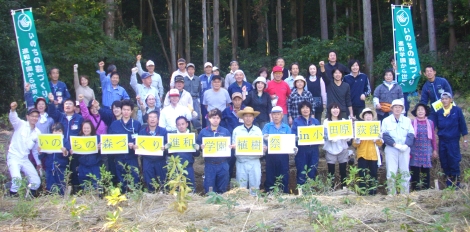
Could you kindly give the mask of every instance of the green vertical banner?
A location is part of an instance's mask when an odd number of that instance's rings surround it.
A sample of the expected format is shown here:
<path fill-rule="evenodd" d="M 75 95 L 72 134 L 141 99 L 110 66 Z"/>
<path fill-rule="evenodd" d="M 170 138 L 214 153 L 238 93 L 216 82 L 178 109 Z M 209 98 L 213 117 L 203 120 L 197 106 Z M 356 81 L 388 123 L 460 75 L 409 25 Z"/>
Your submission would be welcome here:
<path fill-rule="evenodd" d="M 411 11 L 409 6 L 402 6 L 392 5 L 392 11 L 394 43 L 394 54 L 397 67 L 396 74 L 396 79 L 398 83 L 402 88 L 404 92 L 414 92 L 417 88 L 420 77 L 420 65 L 416 43 L 416 39 L 413 26 Z"/>
<path fill-rule="evenodd" d="M 23 76 L 25 83 L 29 83 L 34 101 L 39 97 L 43 97 L 47 100 L 48 93 L 51 92 L 45 67 L 37 36 L 34 20 L 31 8 L 25 8 L 27 9 L 11 10 L 16 36 L 20 60 L 22 66 Z"/>

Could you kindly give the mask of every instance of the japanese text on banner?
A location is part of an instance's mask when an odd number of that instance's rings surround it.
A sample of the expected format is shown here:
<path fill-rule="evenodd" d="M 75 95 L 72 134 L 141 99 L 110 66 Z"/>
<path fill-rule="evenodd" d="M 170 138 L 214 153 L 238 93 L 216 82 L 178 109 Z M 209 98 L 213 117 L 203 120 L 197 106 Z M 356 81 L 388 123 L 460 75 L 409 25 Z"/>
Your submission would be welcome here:
<path fill-rule="evenodd" d="M 23 75 L 25 82 L 30 84 L 30 86 L 33 98 L 35 100 L 39 97 L 44 97 L 48 101 L 47 95 L 51 92 L 43 59 L 38 40 L 33 15 L 30 7 L 29 9 L 12 10 L 11 12 L 13 19 L 21 63 L 22 67 Z"/>
<path fill-rule="evenodd" d="M 236 139 L 236 155 L 257 155 L 262 156 L 263 154 L 263 137 L 261 136 L 238 136 Z"/>
<path fill-rule="evenodd" d="M 100 134 L 101 142 L 101 154 L 128 154 L 129 152 L 128 142 L 128 138 L 127 134 L 102 134 L 101 136 Z"/>
<path fill-rule="evenodd" d="M 327 128 L 328 138 L 329 140 L 336 139 L 346 139 L 353 138 L 353 132 L 352 121 L 350 120 L 343 120 L 339 121 L 329 121 L 327 124 Z"/>
<path fill-rule="evenodd" d="M 61 134 L 41 134 L 38 136 L 39 144 L 40 149 L 41 147 L 41 152 L 62 152 L 61 149 L 63 146 L 63 135 Z"/>
<path fill-rule="evenodd" d="M 295 135 L 293 134 L 269 134 L 268 141 L 268 154 L 292 154 L 296 151 L 294 151 L 295 145 Z"/>
<path fill-rule="evenodd" d="M 324 126 L 320 125 L 316 126 L 299 126 L 297 135 L 299 139 L 298 140 L 298 145 L 309 145 L 324 144 Z"/>
<path fill-rule="evenodd" d="M 420 77 L 420 65 L 416 43 L 416 39 L 414 31 L 411 12 L 409 7 L 392 5 L 392 9 L 394 33 L 394 51 L 397 68 L 396 72 L 398 84 L 402 87 L 403 93 L 412 92 L 416 90 Z"/>
<path fill-rule="evenodd" d="M 135 150 L 135 154 L 144 155 L 163 156 L 163 152 L 162 147 L 164 147 L 163 140 L 163 136 L 144 136 L 138 135 L 136 139 L 136 144 L 139 148 Z"/>
<path fill-rule="evenodd" d="M 380 135 L 381 130 L 380 121 L 356 121 L 355 124 L 355 138 L 359 138 L 362 140 L 370 140 L 377 139 L 381 136 Z"/>
<path fill-rule="evenodd" d="M 168 141 L 171 145 L 171 146 L 168 150 L 169 153 L 184 152 L 195 152 L 195 150 L 193 146 L 195 143 L 195 134 L 193 133 L 180 133 L 182 134 L 176 133 L 168 133 Z"/>
<path fill-rule="evenodd" d="M 204 144 L 203 155 L 203 157 L 230 157 L 231 155 L 231 150 L 230 145 L 231 137 L 203 137 L 202 143 Z"/>
<path fill-rule="evenodd" d="M 97 136 L 70 136 L 70 140 L 71 148 L 72 149 L 74 154 L 83 154 L 81 155 L 89 154 L 93 154 L 98 153 L 98 147 Z"/>

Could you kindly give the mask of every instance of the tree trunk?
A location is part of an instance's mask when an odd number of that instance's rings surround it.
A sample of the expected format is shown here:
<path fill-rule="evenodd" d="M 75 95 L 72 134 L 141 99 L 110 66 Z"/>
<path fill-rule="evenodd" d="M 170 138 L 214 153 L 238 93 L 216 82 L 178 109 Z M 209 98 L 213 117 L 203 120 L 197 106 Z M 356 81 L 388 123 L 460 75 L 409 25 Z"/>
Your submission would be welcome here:
<path fill-rule="evenodd" d="M 431 0 L 426 0 L 427 17 L 428 25 L 428 29 L 429 47 L 430 53 L 434 53 L 434 56 L 437 51 L 436 39 L 435 30 L 434 14 L 433 5 L 433 1 Z"/>
<path fill-rule="evenodd" d="M 206 4 L 206 0 L 202 0 L 202 15 L 203 33 L 203 63 L 207 62 L 208 59 L 207 56 L 208 51 L 207 46 L 207 27 Z"/>
<path fill-rule="evenodd" d="M 349 14 L 350 8 L 348 7 L 346 7 L 345 12 L 346 20 L 350 22 L 351 21 L 350 12 Z M 346 28 L 346 35 L 349 37 L 350 35 L 350 26 L 349 24 Z M 349 39 L 348 37 L 347 41 L 349 41 Z"/>
<path fill-rule="evenodd" d="M 230 21 L 231 36 L 232 48 L 232 60 L 236 60 L 237 54 L 237 43 L 236 45 L 235 40 L 236 34 L 235 36 L 236 31 L 235 24 L 236 12 L 234 12 L 234 7 L 233 0 L 229 0 Z"/>
<path fill-rule="evenodd" d="M 321 21 L 321 40 L 328 40 L 328 26 L 327 15 L 327 11 L 326 0 L 320 0 L 320 15 Z"/>
<path fill-rule="evenodd" d="M 266 41 L 266 55 L 269 56 L 271 54 L 270 49 L 271 49 L 270 46 L 270 41 L 269 32 L 268 21 L 267 12 L 269 11 L 265 11 L 264 13 L 265 17 L 265 25 Z"/>
<path fill-rule="evenodd" d="M 297 13 L 296 15 L 297 7 L 296 0 L 290 0 L 291 5 L 290 9 L 291 23 L 291 39 L 293 40 L 297 39 Z"/>
<path fill-rule="evenodd" d="M 242 0 L 242 9 L 243 27 L 243 31 L 244 47 L 246 50 L 249 46 L 249 35 L 250 27 L 249 29 L 250 21 L 249 14 L 250 10 L 249 8 L 249 4 L 248 0 Z"/>
<path fill-rule="evenodd" d="M 358 23 L 358 28 L 360 32 L 364 30 L 362 28 L 363 26 L 363 25 L 361 21 L 361 16 L 360 18 L 361 14 L 361 0 L 357 0 L 357 7 Z"/>
<path fill-rule="evenodd" d="M 185 0 L 185 56 L 186 60 L 188 63 L 191 62 L 190 53 L 190 26 L 189 21 L 190 23 L 189 10 L 189 0 Z"/>
<path fill-rule="evenodd" d="M 170 43 L 170 47 L 171 67 L 172 72 L 177 67 L 176 62 L 176 41 L 174 29 L 174 25 L 173 8 L 173 0 L 168 0 L 168 11 L 169 25 Z"/>
<path fill-rule="evenodd" d="M 372 75 L 373 73 L 373 49 L 372 28 L 371 3 L 371 0 L 363 0 L 363 11 L 364 33 L 364 48 L 365 64 L 366 68 L 365 73 L 370 77 L 371 81 L 371 86 L 375 86 L 374 83 L 374 79 Z"/>
<path fill-rule="evenodd" d="M 354 36 L 355 25 L 354 24 L 354 18 L 355 20 L 353 7 L 354 5 L 353 0 L 350 0 L 351 7 L 350 10 L 350 32 L 351 36 Z"/>
<path fill-rule="evenodd" d="M 149 9 L 151 14 L 150 14 L 153 20 L 156 31 L 158 36 L 160 40 L 161 45 L 163 53 L 164 53 L 165 59 L 166 59 L 169 71 L 171 74 L 172 68 L 172 63 L 171 63 L 169 58 L 167 54 L 166 48 L 164 42 L 164 41 L 158 28 L 156 19 L 155 18 L 153 11 L 153 7 L 151 1 L 152 0 L 148 0 L 149 6 L 150 6 Z"/>
<path fill-rule="evenodd" d="M 380 37 L 380 41 L 382 45 L 383 42 L 383 35 L 382 33 L 381 18 L 379 3 L 379 0 L 376 1 L 377 4 L 377 8 L 378 22 Z"/>
<path fill-rule="evenodd" d="M 333 35 L 334 39 L 338 34 L 338 30 L 337 17 L 337 11 L 336 0 L 334 0 L 332 4 L 333 12 Z"/>
<path fill-rule="evenodd" d="M 140 29 L 142 33 L 143 31 L 143 5 L 142 0 L 139 0 L 139 6 L 140 16 L 139 14 L 140 18 Z"/>
<path fill-rule="evenodd" d="M 448 28 L 449 34 L 449 49 L 450 51 L 454 51 L 456 46 L 457 46 L 457 40 L 456 40 L 454 24 L 453 7 L 452 0 L 447 0 L 447 11 L 448 15 L 449 29 Z"/>
<path fill-rule="evenodd" d="M 181 0 L 177 0 L 177 23 L 178 21 L 177 26 L 178 37 L 177 35 L 178 43 L 178 57 L 183 57 L 184 53 L 183 32 L 183 26 L 182 28 L 183 22 L 183 13 L 184 15 L 183 6 L 183 1 Z"/>
<path fill-rule="evenodd" d="M 213 42 L 214 40 L 213 47 L 214 65 L 216 65 L 220 67 L 219 49 L 219 4 L 219 0 L 213 0 Z"/>
<path fill-rule="evenodd" d="M 266 34 L 265 30 L 266 28 L 265 24 L 266 24 L 265 12 L 264 7 L 267 2 L 266 0 L 258 0 L 256 5 L 253 6 L 254 15 L 253 13 L 253 15 L 256 20 L 257 24 L 257 38 L 256 42 L 259 44 L 260 43 L 264 43 L 266 38 Z"/>
<path fill-rule="evenodd" d="M 212 31 L 213 33 L 212 28 L 213 30 L 212 26 L 211 13 L 211 9 L 210 0 L 205 2 L 207 3 L 207 5 L 206 10 L 207 8 L 207 14 L 206 12 L 207 19 L 208 35 L 208 41 L 212 39 L 213 41 Z"/>
<path fill-rule="evenodd" d="M 282 48 L 283 39 L 282 32 L 282 17 L 281 4 L 281 0 L 277 0 L 276 13 L 277 32 L 278 46 L 278 53 L 280 56 L 280 51 Z"/>
<path fill-rule="evenodd" d="M 305 2 L 304 0 L 300 0 L 300 7 L 298 8 L 299 12 L 298 22 L 299 32 L 299 36 L 302 37 L 304 36 L 304 16 Z"/>
<path fill-rule="evenodd" d="M 395 0 L 395 5 L 400 5 L 401 4 L 400 0 Z"/>
<path fill-rule="evenodd" d="M 106 0 L 107 10 L 106 14 L 105 27 L 105 33 L 108 37 L 113 38 L 114 38 L 114 28 L 115 14 L 116 6 L 114 0 Z"/>
<path fill-rule="evenodd" d="M 421 33 L 423 37 L 423 41 L 426 41 L 424 40 L 428 35 L 427 26 L 428 28 L 427 21 L 427 14 L 426 9 L 425 0 L 419 0 L 420 15 L 421 25 Z"/>

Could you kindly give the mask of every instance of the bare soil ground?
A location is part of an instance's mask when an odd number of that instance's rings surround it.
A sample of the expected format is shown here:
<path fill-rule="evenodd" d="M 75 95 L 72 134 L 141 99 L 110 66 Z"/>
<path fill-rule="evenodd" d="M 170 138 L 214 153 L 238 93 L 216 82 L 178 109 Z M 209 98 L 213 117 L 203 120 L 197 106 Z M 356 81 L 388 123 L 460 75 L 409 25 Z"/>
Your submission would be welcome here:
<path fill-rule="evenodd" d="M 210 197 L 202 196 L 203 158 L 198 158 L 194 165 L 197 183 L 197 194 L 192 195 L 186 213 L 179 213 L 169 205 L 175 200 L 175 196 L 166 194 L 145 194 L 139 199 L 129 199 L 121 204 L 122 209 L 121 218 L 116 227 L 110 230 L 128 231 L 314 231 L 428 231 L 470 231 L 470 226 L 467 221 L 470 215 L 470 190 L 467 183 L 459 190 L 442 190 L 445 183 L 440 173 L 440 163 L 434 160 L 431 180 L 439 179 L 441 190 L 435 189 L 413 192 L 409 195 L 387 196 L 382 186 L 376 196 L 358 196 L 347 190 L 332 191 L 322 195 L 308 196 L 298 196 L 295 184 L 296 169 L 293 155 L 290 159 L 290 187 L 292 194 L 279 196 L 257 197 L 250 196 L 247 190 L 235 188 L 222 195 L 223 199 L 230 199 L 234 204 L 211 204 L 206 202 Z M 24 220 L 14 216 L 14 210 L 19 199 L 0 196 L 0 231 L 104 231 L 104 225 L 107 221 L 107 212 L 113 212 L 115 208 L 107 205 L 107 201 L 92 194 L 86 194 L 81 196 L 62 197 L 53 195 L 42 196 L 28 206 L 37 209 L 37 217 Z M 5 157 L 11 132 L 4 131 L 0 133 L 0 152 L 0 174 L 9 177 Z M 69 206 L 72 198 L 76 198 L 76 206 L 85 205 L 89 208 L 84 211 L 80 219 L 72 217 L 73 209 Z M 470 168 L 470 152 L 462 150 L 462 177 L 465 170 Z M 327 169 L 322 151 L 318 175 L 326 175 Z M 385 167 L 379 169 L 380 182 L 385 183 Z M 462 106 L 469 122 L 467 108 Z M 434 187 L 434 181 L 430 184 Z"/>

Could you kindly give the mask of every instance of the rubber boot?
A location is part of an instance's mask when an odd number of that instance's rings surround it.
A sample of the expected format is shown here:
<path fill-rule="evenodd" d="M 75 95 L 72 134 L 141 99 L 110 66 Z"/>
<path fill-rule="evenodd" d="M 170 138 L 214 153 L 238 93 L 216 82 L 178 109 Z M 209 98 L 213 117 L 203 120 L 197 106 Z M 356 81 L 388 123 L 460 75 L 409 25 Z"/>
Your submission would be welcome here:
<path fill-rule="evenodd" d="M 340 173 L 341 179 L 341 185 L 342 187 L 346 187 L 347 186 L 344 181 L 345 181 L 346 177 L 346 169 L 347 163 L 340 163 L 339 166 Z"/>
<path fill-rule="evenodd" d="M 329 164 L 328 162 L 327 166 L 328 168 L 328 172 L 329 176 L 332 176 L 333 177 L 332 182 L 332 187 L 334 190 L 335 186 L 335 164 Z"/>

